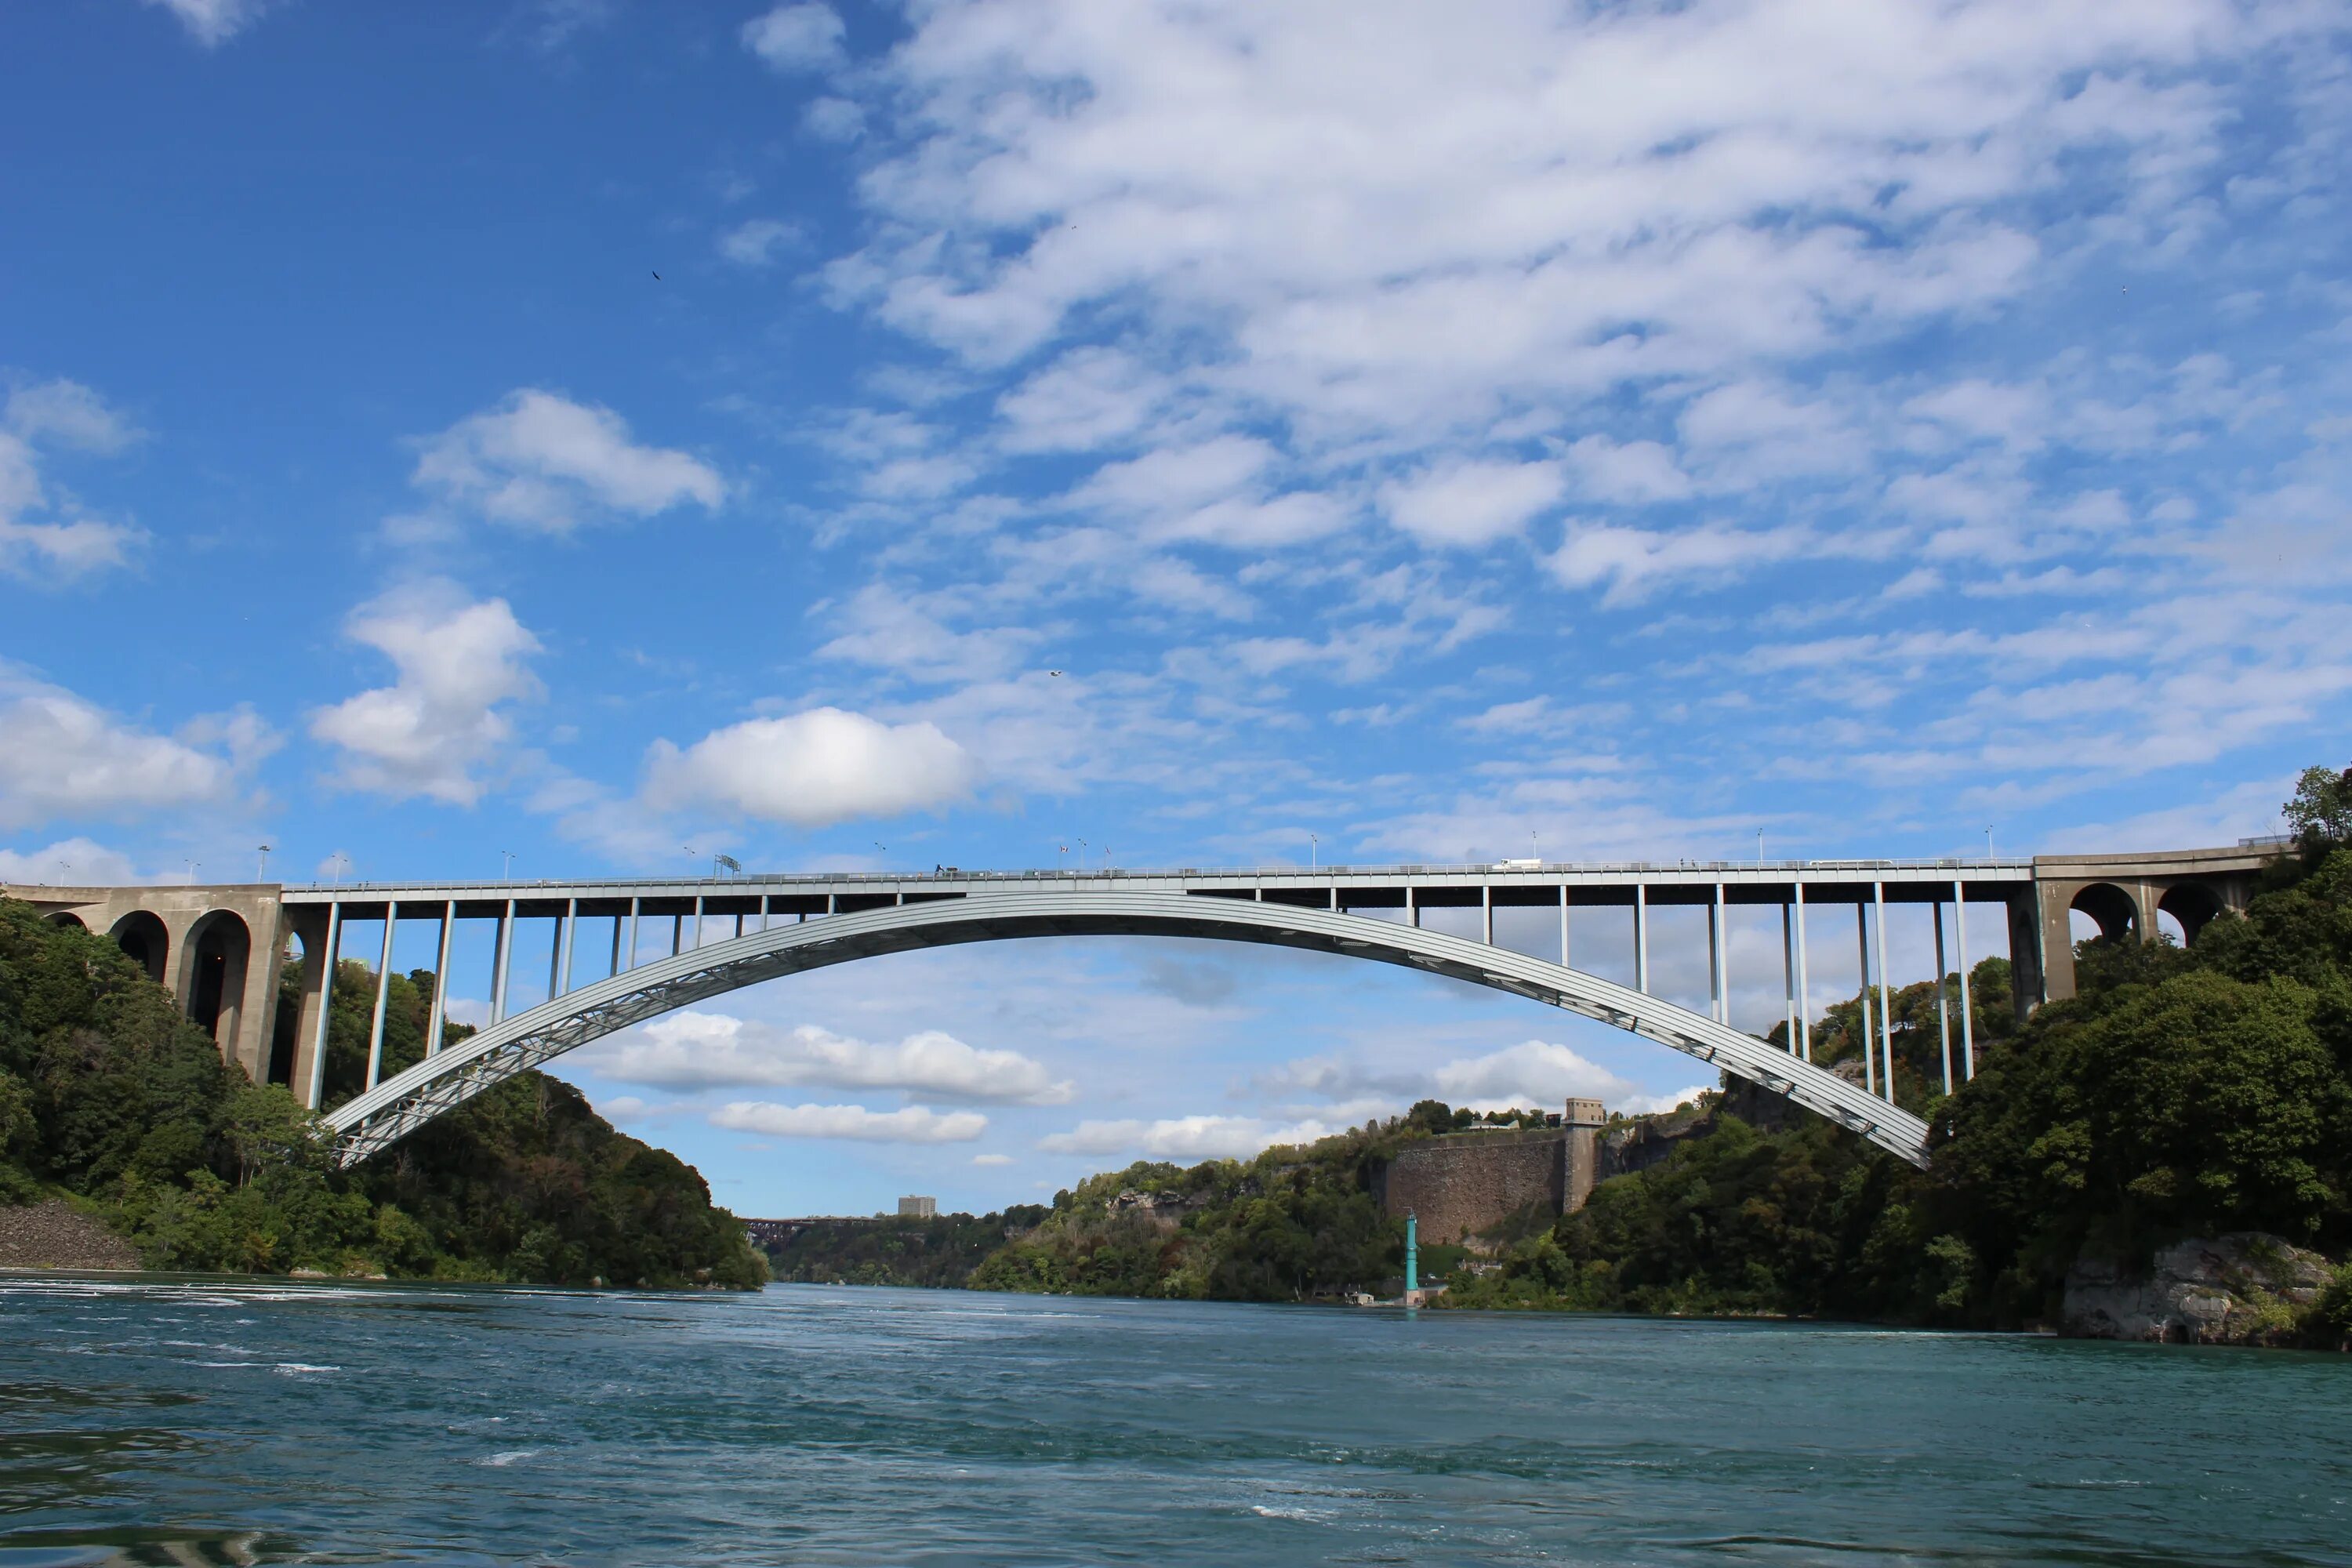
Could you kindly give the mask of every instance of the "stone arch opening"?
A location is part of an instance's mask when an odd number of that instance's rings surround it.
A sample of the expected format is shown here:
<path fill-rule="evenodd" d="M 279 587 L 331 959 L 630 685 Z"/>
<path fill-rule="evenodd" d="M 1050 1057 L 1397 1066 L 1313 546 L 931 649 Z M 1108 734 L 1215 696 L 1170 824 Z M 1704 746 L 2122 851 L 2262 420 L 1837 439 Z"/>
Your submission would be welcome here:
<path fill-rule="evenodd" d="M 2137 905 L 2127 890 L 2110 883 L 2096 883 L 2084 886 L 2073 899 L 2069 910 L 2084 915 L 2097 926 L 2100 939 L 2119 942 L 2139 935 Z"/>
<path fill-rule="evenodd" d="M 2159 912 L 2169 916 L 2179 924 L 2185 943 L 2193 943 L 2201 931 L 2223 910 L 2224 905 L 2219 893 L 2209 885 L 2201 882 L 2181 882 L 2168 889 L 2157 902 Z"/>
<path fill-rule="evenodd" d="M 45 917 L 48 923 L 56 926 L 87 931 L 87 925 L 79 916 L 68 910 L 58 910 L 50 913 Z"/>
<path fill-rule="evenodd" d="M 147 910 L 133 910 L 117 921 L 110 933 L 121 950 L 145 972 L 152 982 L 165 984 L 170 945 L 168 930 L 158 915 Z"/>
<path fill-rule="evenodd" d="M 190 930 L 186 942 L 186 982 L 184 996 L 188 1016 L 217 1040 L 233 1038 L 236 1009 L 243 994 L 251 953 L 251 937 L 245 921 L 232 911 L 215 910 L 202 917 Z"/>

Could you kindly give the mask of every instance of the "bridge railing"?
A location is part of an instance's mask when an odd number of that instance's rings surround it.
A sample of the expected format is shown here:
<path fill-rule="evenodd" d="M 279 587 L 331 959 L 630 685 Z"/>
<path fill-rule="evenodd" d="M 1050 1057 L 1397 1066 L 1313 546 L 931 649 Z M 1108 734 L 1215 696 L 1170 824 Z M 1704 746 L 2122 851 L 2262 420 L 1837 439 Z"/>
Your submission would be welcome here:
<path fill-rule="evenodd" d="M 1979 858 L 1575 862 L 1487 861 L 1372 865 L 1344 864 L 1064 868 L 974 869 L 940 866 L 932 871 L 751 872 L 715 876 L 614 878 L 585 877 L 460 881 L 358 880 L 327 884 L 287 884 L 287 891 L 310 895 L 497 887 L 555 889 L 589 884 L 619 888 L 748 888 L 760 886 L 927 882 L 942 883 L 1112 881 L 1125 879 L 1475 876 L 1622 876 L 1767 873 L 1794 877 L 1811 872 L 1882 871 L 1898 873 L 1992 871 L 2030 875 L 2033 862 L 2023 858 Z"/>

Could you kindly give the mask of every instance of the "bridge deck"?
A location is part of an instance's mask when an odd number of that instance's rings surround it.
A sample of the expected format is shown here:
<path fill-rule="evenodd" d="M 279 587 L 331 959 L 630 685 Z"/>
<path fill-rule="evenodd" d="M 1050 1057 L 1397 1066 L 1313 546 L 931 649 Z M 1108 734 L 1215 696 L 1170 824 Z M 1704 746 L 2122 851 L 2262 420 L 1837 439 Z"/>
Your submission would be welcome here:
<path fill-rule="evenodd" d="M 577 900 L 582 913 L 611 914 L 635 903 L 643 914 L 690 912 L 698 900 L 706 915 L 825 912 L 828 905 L 859 908 L 1012 892 L 1178 892 L 1247 898 L 1319 908 L 1369 909 L 1458 905 L 1540 906 L 1557 903 L 1564 889 L 1571 904 L 1630 906 L 1637 893 L 1654 905 L 1705 904 L 1720 884 L 1727 904 L 1787 903 L 1801 884 L 1809 902 L 1848 903 L 1867 900 L 1877 885 L 1891 903 L 1948 901 L 1956 879 L 1971 900 L 2000 901 L 2033 885 L 2034 862 L 2020 858 L 1928 860 L 1350 866 L 1304 868 L 984 871 L 800 873 L 687 879 L 359 882 L 285 888 L 288 905 L 340 904 L 346 919 L 380 918 L 387 902 L 435 906 L 455 903 L 461 917 L 497 915 L 513 900 L 518 914 L 545 916 Z"/>

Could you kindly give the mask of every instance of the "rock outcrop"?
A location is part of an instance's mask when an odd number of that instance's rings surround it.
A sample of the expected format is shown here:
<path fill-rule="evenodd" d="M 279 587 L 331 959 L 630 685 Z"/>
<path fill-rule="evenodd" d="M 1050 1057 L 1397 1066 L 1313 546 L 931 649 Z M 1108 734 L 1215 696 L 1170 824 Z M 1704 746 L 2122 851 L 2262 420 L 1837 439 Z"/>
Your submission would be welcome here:
<path fill-rule="evenodd" d="M 2068 1272 L 2064 1285 L 2062 1331 L 2071 1337 L 2184 1343 L 2284 1345 L 2308 1342 L 2312 1331 L 2306 1320 L 2335 1276 L 2326 1258 L 2260 1232 L 2178 1242 L 2158 1251 L 2147 1270 L 2126 1269 L 2095 1258 L 2079 1258 Z"/>
<path fill-rule="evenodd" d="M 60 1198 L 20 1206 L 0 1206 L 0 1268 L 82 1270 L 137 1270 L 142 1265 L 130 1245 L 99 1221 L 82 1213 Z"/>

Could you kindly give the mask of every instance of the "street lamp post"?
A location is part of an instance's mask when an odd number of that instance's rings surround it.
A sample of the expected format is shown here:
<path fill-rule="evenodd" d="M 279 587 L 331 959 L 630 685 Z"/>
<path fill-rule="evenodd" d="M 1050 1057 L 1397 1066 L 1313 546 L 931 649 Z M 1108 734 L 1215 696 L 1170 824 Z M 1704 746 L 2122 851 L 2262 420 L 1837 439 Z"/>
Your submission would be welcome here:
<path fill-rule="evenodd" d="M 257 847 L 259 858 L 257 871 L 257 883 L 266 881 L 267 858 L 273 847 L 266 842 Z"/>

